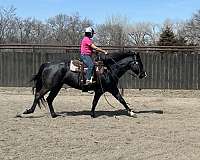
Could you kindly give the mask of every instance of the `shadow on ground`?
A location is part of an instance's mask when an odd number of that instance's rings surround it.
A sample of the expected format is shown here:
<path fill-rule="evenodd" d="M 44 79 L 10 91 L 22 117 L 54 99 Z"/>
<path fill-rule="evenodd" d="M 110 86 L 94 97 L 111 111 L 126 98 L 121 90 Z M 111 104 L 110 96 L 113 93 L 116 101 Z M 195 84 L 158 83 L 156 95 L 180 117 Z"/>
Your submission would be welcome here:
<path fill-rule="evenodd" d="M 95 111 L 95 115 L 96 117 L 105 116 L 111 117 L 115 116 L 119 116 L 128 115 L 126 110 L 118 110 L 114 111 Z M 79 116 L 86 115 L 90 116 L 91 115 L 91 111 L 85 110 L 81 111 L 67 111 L 57 112 L 59 115 L 64 116 Z M 135 111 L 136 114 L 148 114 L 148 113 L 152 114 L 154 113 L 159 114 L 163 114 L 163 111 L 161 110 L 144 110 L 142 111 Z"/>

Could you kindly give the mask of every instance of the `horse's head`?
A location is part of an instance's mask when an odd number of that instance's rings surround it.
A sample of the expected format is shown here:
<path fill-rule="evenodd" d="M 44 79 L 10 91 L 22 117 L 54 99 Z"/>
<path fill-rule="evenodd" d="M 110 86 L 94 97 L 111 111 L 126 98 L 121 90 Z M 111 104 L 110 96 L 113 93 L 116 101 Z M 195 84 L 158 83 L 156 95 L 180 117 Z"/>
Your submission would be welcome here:
<path fill-rule="evenodd" d="M 132 62 L 130 64 L 130 70 L 133 72 L 141 79 L 147 76 L 147 74 L 144 70 L 143 68 L 143 64 L 140 57 L 139 53 L 133 53 L 132 59 L 133 58 Z"/>
<path fill-rule="evenodd" d="M 137 53 L 131 51 L 127 51 L 123 52 L 118 52 L 120 53 L 116 52 L 110 53 L 109 54 L 104 57 L 106 58 L 102 58 L 104 65 L 109 68 L 113 65 L 115 65 L 114 68 L 117 66 L 121 65 L 119 64 L 122 63 L 127 62 L 127 60 L 126 58 L 130 59 L 128 61 L 128 63 L 128 69 L 135 73 L 140 79 L 147 76 L 146 72 L 143 70 L 143 66 L 139 53 Z M 126 59 L 126 60 L 122 60 L 125 59 Z M 121 60 L 122 62 L 120 62 Z"/>

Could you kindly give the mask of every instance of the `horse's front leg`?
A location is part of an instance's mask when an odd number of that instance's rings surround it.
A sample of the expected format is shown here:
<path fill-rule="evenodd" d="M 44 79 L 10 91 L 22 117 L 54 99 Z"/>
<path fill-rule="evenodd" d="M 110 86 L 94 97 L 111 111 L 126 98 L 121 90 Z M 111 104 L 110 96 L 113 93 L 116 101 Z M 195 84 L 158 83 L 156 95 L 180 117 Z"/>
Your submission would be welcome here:
<path fill-rule="evenodd" d="M 135 113 L 130 109 L 125 101 L 121 95 L 117 87 L 118 86 L 114 87 L 113 86 L 112 90 L 108 91 L 123 105 L 128 112 L 128 114 L 132 117 L 136 118 L 137 117 L 136 113 Z"/>
<path fill-rule="evenodd" d="M 95 92 L 95 93 L 92 104 L 91 115 L 92 118 L 95 118 L 95 109 L 98 102 L 102 94 L 102 92 L 96 91 Z"/>

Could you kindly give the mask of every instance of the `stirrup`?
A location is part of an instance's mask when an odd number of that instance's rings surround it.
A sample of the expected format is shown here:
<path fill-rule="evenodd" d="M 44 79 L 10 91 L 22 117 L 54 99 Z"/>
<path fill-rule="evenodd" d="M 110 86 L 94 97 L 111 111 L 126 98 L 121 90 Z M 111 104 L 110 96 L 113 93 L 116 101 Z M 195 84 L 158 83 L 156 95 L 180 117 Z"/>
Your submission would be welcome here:
<path fill-rule="evenodd" d="M 88 85 L 93 83 L 92 80 L 93 79 L 89 80 L 86 80 L 86 83 L 84 84 Z"/>
<path fill-rule="evenodd" d="M 86 81 L 85 85 L 88 85 L 96 83 L 97 82 L 92 80 L 94 78 L 89 79 L 91 80 L 87 80 Z"/>

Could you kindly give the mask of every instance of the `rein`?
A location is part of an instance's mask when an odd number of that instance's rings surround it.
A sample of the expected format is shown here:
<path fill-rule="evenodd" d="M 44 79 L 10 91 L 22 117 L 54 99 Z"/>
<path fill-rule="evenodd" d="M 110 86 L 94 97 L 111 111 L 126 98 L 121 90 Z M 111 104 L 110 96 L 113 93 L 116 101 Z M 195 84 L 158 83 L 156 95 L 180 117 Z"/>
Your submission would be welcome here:
<path fill-rule="evenodd" d="M 135 74 L 127 72 L 127 73 L 133 77 L 137 77 L 135 78 L 139 77 Z M 112 57 L 111 59 L 115 64 L 119 66 L 119 64 L 117 64 L 117 63 Z M 136 60 L 133 62 L 137 64 L 138 63 Z M 139 70 L 140 72 L 140 68 L 138 66 Z M 112 73 L 112 70 L 111 71 Z"/>
<path fill-rule="evenodd" d="M 101 79 L 100 80 L 99 76 L 97 76 L 99 80 L 101 89 L 104 94 L 103 95 L 105 99 L 108 104 L 109 105 L 113 108 L 115 108 L 108 100 L 104 92 L 104 88 L 103 90 Z"/>
<path fill-rule="evenodd" d="M 101 80 L 99 76 L 97 76 L 100 83 L 100 85 L 101 89 L 104 94 L 103 95 L 105 99 L 109 106 L 112 106 L 110 107 L 115 108 L 108 100 L 104 92 L 104 91 Z M 139 77 L 136 75 L 128 72 L 128 74 L 134 77 Z M 117 63 L 112 57 L 111 60 L 118 66 L 120 65 L 118 64 Z M 137 62 L 138 63 L 135 59 L 134 63 L 136 63 L 137 65 L 138 66 L 138 65 Z M 112 69 L 109 70 L 112 72 Z M 138 67 L 139 68 L 140 71 L 140 68 Z M 112 75 L 112 74 L 111 73 L 111 75 Z M 117 76 L 117 78 L 118 78 L 118 77 Z M 127 104 L 128 106 L 128 103 Z"/>

